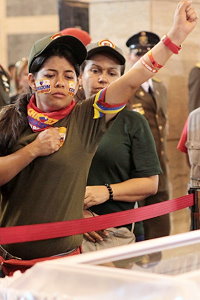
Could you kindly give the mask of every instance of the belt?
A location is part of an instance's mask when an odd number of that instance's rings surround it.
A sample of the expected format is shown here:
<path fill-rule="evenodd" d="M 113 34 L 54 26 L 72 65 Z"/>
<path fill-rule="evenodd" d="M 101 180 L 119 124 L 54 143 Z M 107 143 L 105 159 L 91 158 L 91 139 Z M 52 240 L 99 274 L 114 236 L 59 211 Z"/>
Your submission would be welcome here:
<path fill-rule="evenodd" d="M 17 257 L 12 255 L 8 252 L 0 245 L 0 256 L 4 259 L 6 260 L 13 259 L 21 260 L 21 258 Z"/>

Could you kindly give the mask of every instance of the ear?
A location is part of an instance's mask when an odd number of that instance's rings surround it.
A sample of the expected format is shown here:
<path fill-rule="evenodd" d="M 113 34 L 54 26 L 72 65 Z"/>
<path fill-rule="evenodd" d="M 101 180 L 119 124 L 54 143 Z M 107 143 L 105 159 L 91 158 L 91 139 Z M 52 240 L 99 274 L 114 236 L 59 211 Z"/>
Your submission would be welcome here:
<path fill-rule="evenodd" d="M 31 73 L 29 73 L 28 76 L 28 83 L 32 90 L 36 90 L 35 79 L 34 75 Z"/>
<path fill-rule="evenodd" d="M 80 74 L 79 77 L 79 87 L 82 86 L 82 74 Z"/>
<path fill-rule="evenodd" d="M 80 76 L 79 78 L 78 76 L 76 85 L 75 90 L 75 94 L 76 94 L 79 88 L 80 82 Z"/>

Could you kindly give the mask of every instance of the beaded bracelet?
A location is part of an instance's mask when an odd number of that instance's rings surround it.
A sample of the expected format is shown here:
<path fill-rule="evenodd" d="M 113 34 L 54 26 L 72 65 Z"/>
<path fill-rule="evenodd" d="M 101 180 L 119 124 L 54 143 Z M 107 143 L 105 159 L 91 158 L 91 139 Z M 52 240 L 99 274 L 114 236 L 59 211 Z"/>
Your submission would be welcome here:
<path fill-rule="evenodd" d="M 109 192 L 109 200 L 113 200 L 113 191 L 110 185 L 111 184 L 104 184 L 107 188 Z"/>

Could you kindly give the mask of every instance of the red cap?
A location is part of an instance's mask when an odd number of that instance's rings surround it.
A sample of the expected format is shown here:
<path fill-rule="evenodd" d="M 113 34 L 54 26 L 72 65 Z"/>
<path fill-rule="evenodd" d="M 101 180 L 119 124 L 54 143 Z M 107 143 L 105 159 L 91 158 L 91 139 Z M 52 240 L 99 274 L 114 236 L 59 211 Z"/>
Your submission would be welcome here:
<path fill-rule="evenodd" d="M 83 30 L 78 28 L 73 27 L 71 28 L 66 28 L 60 31 L 61 34 L 64 35 L 71 35 L 79 39 L 85 46 L 89 44 L 91 42 L 91 38 L 88 32 L 87 32 Z"/>

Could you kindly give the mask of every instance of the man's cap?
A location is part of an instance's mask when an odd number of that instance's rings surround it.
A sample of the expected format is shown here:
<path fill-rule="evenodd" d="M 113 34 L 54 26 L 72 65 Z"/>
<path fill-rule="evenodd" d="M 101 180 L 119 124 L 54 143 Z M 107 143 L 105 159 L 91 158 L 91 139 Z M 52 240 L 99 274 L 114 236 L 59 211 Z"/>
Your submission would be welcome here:
<path fill-rule="evenodd" d="M 90 43 L 90 44 L 86 46 L 87 52 L 87 59 L 90 59 L 93 55 L 98 54 L 104 52 L 108 53 L 117 59 L 120 63 L 120 65 L 124 65 L 126 61 L 124 56 L 122 50 L 114 44 L 114 43 L 107 39 L 94 43 Z"/>
<path fill-rule="evenodd" d="M 63 35 L 60 33 L 56 33 L 58 34 L 50 35 L 46 36 L 41 39 L 37 40 L 32 47 L 29 57 L 28 62 L 28 68 L 30 72 L 30 69 L 31 65 L 35 58 L 36 58 L 48 49 L 57 45 L 64 47 L 71 53 L 75 61 L 78 65 L 81 65 L 86 58 L 87 54 L 87 51 L 85 47 L 81 41 L 75 37 L 70 35 Z"/>
<path fill-rule="evenodd" d="M 71 35 L 79 39 L 85 46 L 87 45 L 91 42 L 91 38 L 88 32 L 85 31 L 81 29 L 74 27 L 69 27 L 71 28 L 66 28 L 60 31 L 61 34 L 64 35 Z"/>
<path fill-rule="evenodd" d="M 127 40 L 126 45 L 128 47 L 132 50 L 134 50 L 136 55 L 140 56 L 146 53 L 147 52 L 157 44 L 160 40 L 159 36 L 156 34 L 152 32 L 144 31 L 142 31 L 132 36 Z"/>

